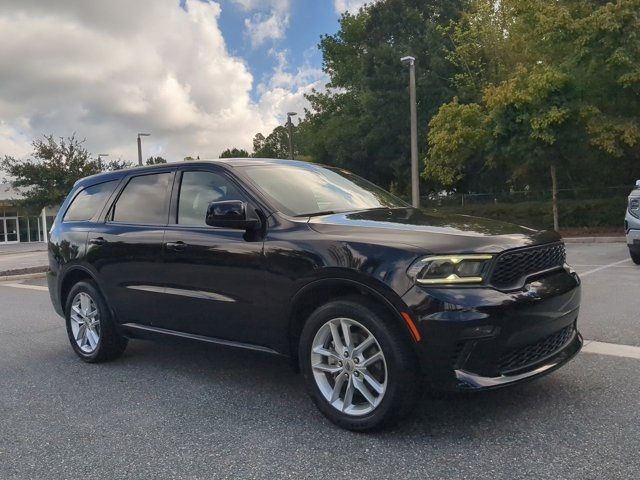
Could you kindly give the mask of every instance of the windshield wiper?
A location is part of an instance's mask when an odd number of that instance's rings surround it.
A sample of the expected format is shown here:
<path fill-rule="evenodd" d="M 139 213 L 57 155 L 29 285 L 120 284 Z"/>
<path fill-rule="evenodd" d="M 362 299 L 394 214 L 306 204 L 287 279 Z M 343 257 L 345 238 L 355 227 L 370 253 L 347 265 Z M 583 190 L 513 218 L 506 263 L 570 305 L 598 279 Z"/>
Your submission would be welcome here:
<path fill-rule="evenodd" d="M 312 217 L 316 216 L 329 215 L 338 213 L 338 212 L 331 210 L 326 210 L 328 211 L 323 211 L 308 213 L 300 214 L 294 216 L 296 217 Z"/>
<path fill-rule="evenodd" d="M 382 210 L 391 210 L 399 208 L 405 208 L 403 207 L 373 207 L 371 208 L 364 209 L 361 211 L 368 212 Z"/>
<path fill-rule="evenodd" d="M 330 210 L 315 212 L 299 214 L 293 217 L 311 217 L 327 215 L 348 213 L 352 213 L 365 212 L 379 210 L 386 210 L 403 209 L 408 207 L 376 207 L 365 209 L 342 210 L 340 211 Z"/>

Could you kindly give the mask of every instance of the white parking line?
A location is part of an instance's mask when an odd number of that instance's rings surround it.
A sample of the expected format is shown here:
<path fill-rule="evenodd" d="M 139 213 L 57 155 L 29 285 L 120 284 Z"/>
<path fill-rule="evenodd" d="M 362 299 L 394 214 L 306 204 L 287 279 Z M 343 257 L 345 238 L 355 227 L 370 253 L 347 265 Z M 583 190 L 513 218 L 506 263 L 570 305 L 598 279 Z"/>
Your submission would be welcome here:
<path fill-rule="evenodd" d="M 581 278 L 589 275 L 603 270 L 624 263 L 630 262 L 632 260 L 629 258 L 620 261 L 605 265 L 595 268 L 579 274 Z"/>
<path fill-rule="evenodd" d="M 640 347 L 619 344 L 615 344 L 595 341 L 585 341 L 582 350 L 583 353 L 599 354 L 627 358 L 640 359 Z"/>
<path fill-rule="evenodd" d="M 603 265 L 599 264 L 577 264 L 571 263 L 570 266 L 575 268 L 576 267 L 584 268 L 585 267 L 600 267 Z M 609 267 L 612 268 L 635 268 L 635 265 L 613 265 Z"/>
<path fill-rule="evenodd" d="M 34 290 L 43 291 L 48 291 L 48 287 L 35 285 L 22 284 L 18 283 L 12 283 L 8 282 L 6 283 L 2 282 L 4 283 L 0 283 L 0 286 L 12 287 L 13 288 L 18 288 Z"/>

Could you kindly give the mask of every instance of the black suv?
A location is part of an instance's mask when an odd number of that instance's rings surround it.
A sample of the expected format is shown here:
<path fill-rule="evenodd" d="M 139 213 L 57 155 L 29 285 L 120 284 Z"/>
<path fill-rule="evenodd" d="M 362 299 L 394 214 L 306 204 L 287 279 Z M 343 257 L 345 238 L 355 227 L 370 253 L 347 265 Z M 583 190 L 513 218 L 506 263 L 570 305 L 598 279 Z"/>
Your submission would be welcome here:
<path fill-rule="evenodd" d="M 162 165 L 107 173 L 79 180 L 66 199 L 51 230 L 49 249 L 50 263 L 48 282 L 53 306 L 65 319 L 70 343 L 79 357 L 88 362 L 111 360 L 123 354 L 129 338 L 177 337 L 286 356 L 302 371 L 311 398 L 330 420 L 348 429 L 365 430 L 391 423 L 409 412 L 420 387 L 454 390 L 475 390 L 499 387 L 538 377 L 558 368 L 578 353 L 583 342 L 576 328 L 580 297 L 579 277 L 565 264 L 565 248 L 557 234 L 466 216 L 443 215 L 413 208 L 380 188 L 344 170 L 302 162 L 259 159 L 239 159 Z"/>

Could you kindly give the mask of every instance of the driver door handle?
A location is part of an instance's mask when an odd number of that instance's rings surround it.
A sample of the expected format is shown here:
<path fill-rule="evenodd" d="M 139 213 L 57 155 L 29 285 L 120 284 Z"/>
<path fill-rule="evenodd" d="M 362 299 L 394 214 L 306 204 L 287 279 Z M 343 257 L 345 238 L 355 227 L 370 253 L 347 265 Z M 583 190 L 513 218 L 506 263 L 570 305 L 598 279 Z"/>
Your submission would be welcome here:
<path fill-rule="evenodd" d="M 176 251 L 183 251 L 187 248 L 187 244 L 182 241 L 178 241 L 176 242 L 169 242 L 165 243 L 167 250 Z"/>
<path fill-rule="evenodd" d="M 89 244 L 92 245 L 103 245 L 109 242 L 102 237 L 96 237 L 98 238 L 93 238 L 88 241 Z"/>

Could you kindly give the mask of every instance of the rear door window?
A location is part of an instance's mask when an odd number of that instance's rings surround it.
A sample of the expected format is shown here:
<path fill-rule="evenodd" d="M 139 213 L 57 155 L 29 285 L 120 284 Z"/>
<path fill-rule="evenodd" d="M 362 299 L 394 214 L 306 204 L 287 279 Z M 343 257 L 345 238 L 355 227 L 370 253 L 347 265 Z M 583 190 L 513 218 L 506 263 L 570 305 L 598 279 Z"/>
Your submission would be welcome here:
<path fill-rule="evenodd" d="M 152 225 L 167 224 L 168 208 L 171 186 L 172 172 L 162 173 L 138 176 L 131 178 L 117 200 L 111 213 L 111 218 L 113 222 L 140 224 Z"/>
<path fill-rule="evenodd" d="M 91 186 L 86 188 L 78 193 L 73 200 L 66 212 L 63 221 L 88 221 L 103 207 L 104 203 L 115 189 L 120 180 L 116 180 Z"/>

